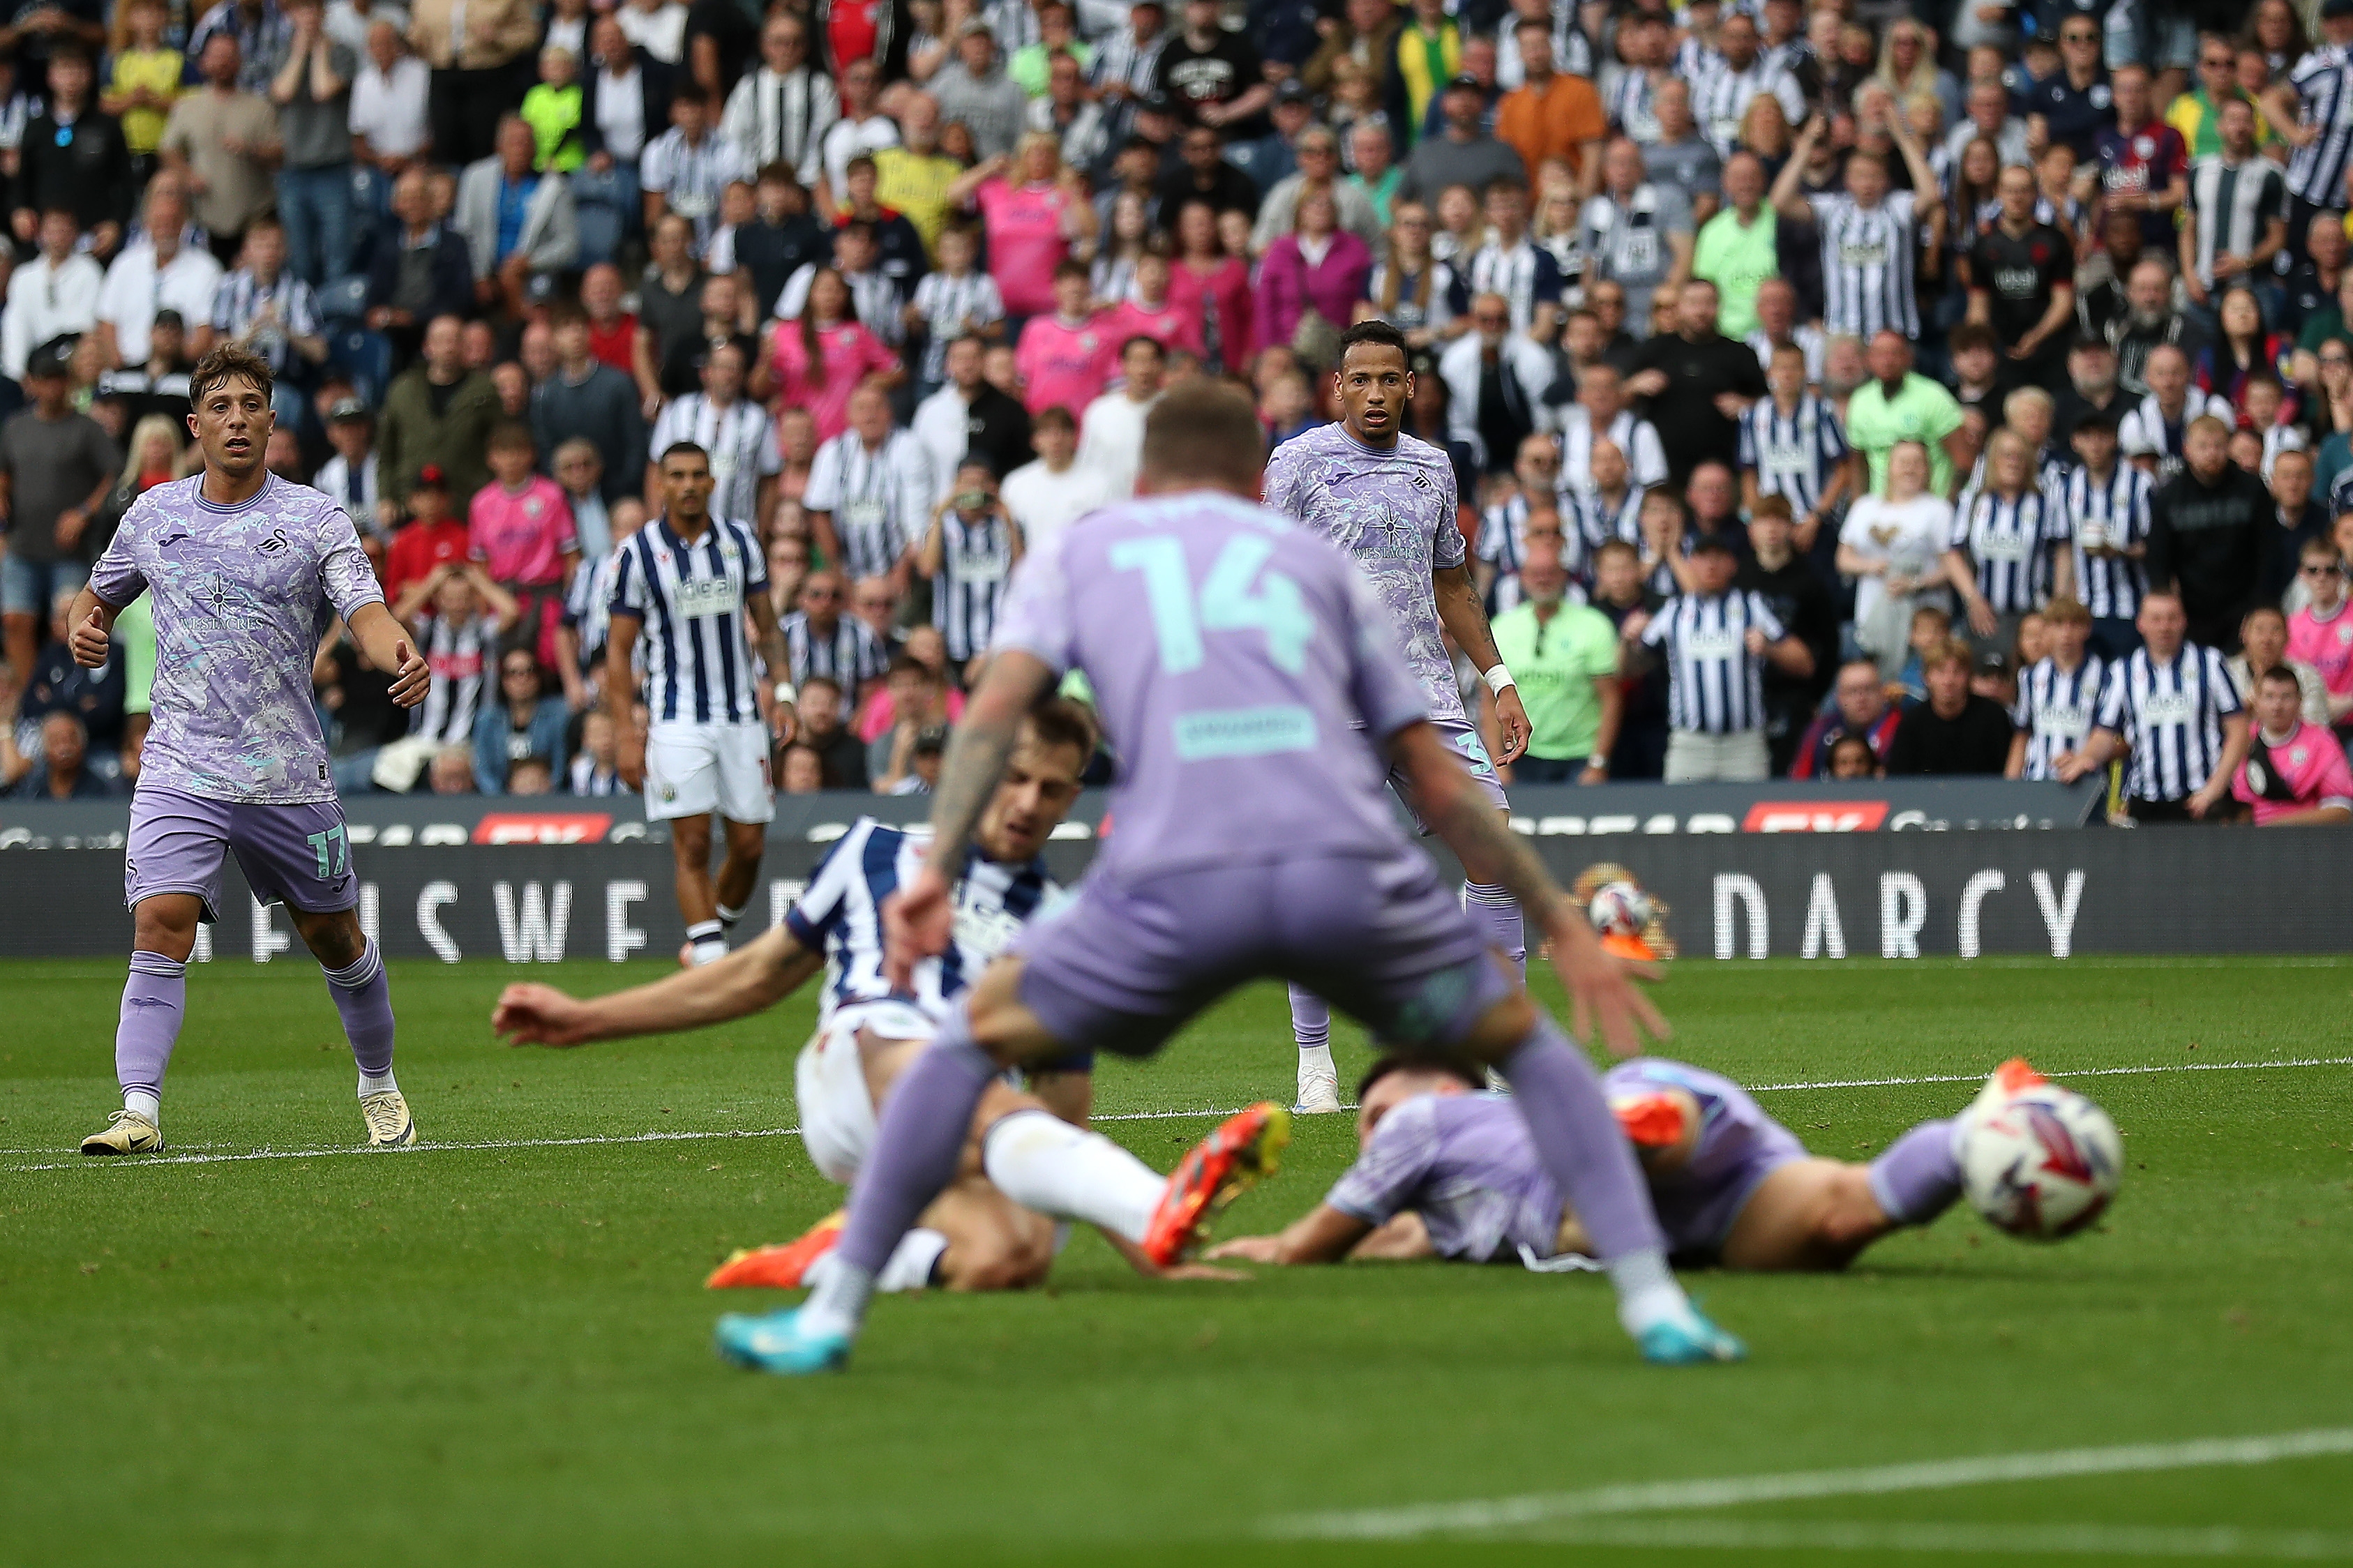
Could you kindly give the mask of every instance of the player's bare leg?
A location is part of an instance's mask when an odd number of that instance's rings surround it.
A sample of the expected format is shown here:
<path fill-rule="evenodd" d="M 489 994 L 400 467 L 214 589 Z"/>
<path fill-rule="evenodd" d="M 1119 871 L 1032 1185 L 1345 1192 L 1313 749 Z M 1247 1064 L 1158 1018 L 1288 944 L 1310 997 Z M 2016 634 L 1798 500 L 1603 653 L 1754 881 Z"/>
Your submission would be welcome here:
<path fill-rule="evenodd" d="M 133 944 L 118 1025 L 115 1062 L 124 1106 L 111 1116 L 106 1128 L 82 1142 L 84 1154 L 101 1155 L 155 1152 L 164 1147 L 160 1125 L 161 1085 L 185 1017 L 186 964 L 193 952 L 203 903 L 194 893 L 164 893 L 142 900 L 133 910 Z"/>
<path fill-rule="evenodd" d="M 358 1094 L 371 1147 L 388 1148 L 413 1146 L 417 1137 L 415 1121 L 393 1074 L 395 1020 L 389 999 L 388 982 L 380 950 L 365 934 L 353 910 L 315 912 L 290 910 L 295 928 L 321 966 L 342 1021 L 358 1069 Z"/>
<path fill-rule="evenodd" d="M 674 866 L 675 894 L 688 939 L 679 956 L 682 967 L 714 962 L 726 954 L 723 930 L 717 916 L 718 901 L 711 864 L 712 837 L 710 816 L 677 817 L 670 821 Z"/>
<path fill-rule="evenodd" d="M 713 884 L 715 918 L 720 921 L 723 942 L 733 934 L 752 898 L 765 849 L 765 825 L 762 823 L 741 823 L 723 817 L 725 852 Z"/>

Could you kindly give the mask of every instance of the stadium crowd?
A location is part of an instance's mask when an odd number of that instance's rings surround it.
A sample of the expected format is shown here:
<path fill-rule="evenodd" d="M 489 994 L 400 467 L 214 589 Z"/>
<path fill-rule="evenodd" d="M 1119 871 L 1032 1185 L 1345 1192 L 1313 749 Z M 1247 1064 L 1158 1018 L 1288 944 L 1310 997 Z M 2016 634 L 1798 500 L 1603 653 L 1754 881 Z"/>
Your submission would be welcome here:
<path fill-rule="evenodd" d="M 185 372 L 215 342 L 251 346 L 279 376 L 269 468 L 342 499 L 434 671 L 428 700 L 405 712 L 337 626 L 322 636 L 313 674 L 343 792 L 617 793 L 617 738 L 597 700 L 615 547 L 663 510 L 659 454 L 691 441 L 710 454 L 716 513 L 755 528 L 798 701 L 774 776 L 783 791 L 926 789 L 1021 552 L 1134 484 L 1145 413 L 1166 386 L 1203 375 L 1247 383 L 1275 444 L 1328 419 L 1338 331 L 1377 316 L 1407 333 L 1419 377 L 1408 424 L 1453 459 L 1463 529 L 1535 736 L 1509 775 L 1526 783 L 1974 773 L 2071 780 L 2119 762 L 2116 814 L 2141 819 L 2353 816 L 2343 744 L 2353 715 L 2353 0 L 20 0 L 0 28 L 0 161 L 7 217 L 0 424 L 0 792 L 59 799 L 118 794 L 137 773 L 154 641 L 135 605 L 103 670 L 73 666 L 61 612 L 129 505 L 191 468 Z"/>

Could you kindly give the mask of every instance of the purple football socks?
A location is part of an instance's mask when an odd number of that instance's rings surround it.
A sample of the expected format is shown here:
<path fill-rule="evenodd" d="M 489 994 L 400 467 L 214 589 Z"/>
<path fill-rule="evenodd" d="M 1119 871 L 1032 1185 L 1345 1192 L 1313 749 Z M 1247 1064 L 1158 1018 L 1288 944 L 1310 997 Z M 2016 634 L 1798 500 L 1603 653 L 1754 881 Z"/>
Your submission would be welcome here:
<path fill-rule="evenodd" d="M 1907 1131 L 1870 1164 L 1869 1182 L 1873 1197 L 1888 1218 L 1901 1225 L 1916 1226 L 1930 1223 L 1957 1199 L 1961 1184 L 1956 1119 L 1925 1121 Z"/>

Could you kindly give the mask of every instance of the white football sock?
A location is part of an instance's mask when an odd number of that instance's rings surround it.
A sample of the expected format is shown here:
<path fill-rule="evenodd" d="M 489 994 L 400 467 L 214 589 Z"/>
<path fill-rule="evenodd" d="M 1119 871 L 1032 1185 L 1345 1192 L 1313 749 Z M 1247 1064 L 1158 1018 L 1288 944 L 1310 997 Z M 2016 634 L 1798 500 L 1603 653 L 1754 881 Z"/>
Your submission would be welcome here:
<path fill-rule="evenodd" d="M 1328 1043 L 1313 1046 L 1302 1046 L 1298 1054 L 1299 1072 L 1303 1079 L 1310 1076 L 1327 1077 L 1336 1080 L 1336 1069 Z"/>
<path fill-rule="evenodd" d="M 128 1089 L 122 1092 L 124 1107 L 137 1113 L 160 1129 L 160 1100 L 157 1094 L 144 1089 Z"/>
<path fill-rule="evenodd" d="M 942 1232 L 920 1227 L 909 1231 L 900 1241 L 874 1282 L 879 1293 L 894 1293 L 924 1289 L 932 1281 L 933 1272 L 949 1242 Z M 825 1260 L 829 1261 L 836 1256 L 828 1251 Z"/>
<path fill-rule="evenodd" d="M 1604 1265 L 1618 1292 L 1618 1310 L 1622 1328 L 1630 1335 L 1638 1338 L 1655 1323 L 1681 1318 L 1690 1310 L 1687 1298 L 1672 1275 L 1662 1250 L 1651 1249 L 1624 1254 Z"/>
<path fill-rule="evenodd" d="M 984 1167 L 991 1182 L 1013 1202 L 1048 1215 L 1086 1221 L 1140 1243 L 1166 1187 L 1166 1179 L 1105 1137 L 1073 1126 L 1041 1110 L 1028 1110 L 1000 1119 L 984 1137 Z"/>
<path fill-rule="evenodd" d="M 394 1072 L 388 1068 L 382 1075 L 371 1075 L 364 1071 L 359 1074 L 357 1093 L 362 1098 L 382 1092 L 398 1090 Z"/>

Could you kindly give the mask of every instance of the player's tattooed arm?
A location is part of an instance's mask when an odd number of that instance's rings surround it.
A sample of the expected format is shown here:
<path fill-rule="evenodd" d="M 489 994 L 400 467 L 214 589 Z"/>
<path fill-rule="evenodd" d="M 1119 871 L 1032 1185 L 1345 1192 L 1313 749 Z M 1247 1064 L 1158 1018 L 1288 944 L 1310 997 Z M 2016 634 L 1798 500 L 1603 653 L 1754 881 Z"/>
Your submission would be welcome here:
<path fill-rule="evenodd" d="M 660 981 L 603 996 L 581 999 L 540 984 L 519 984 L 505 988 L 491 1018 L 494 1032 L 510 1044 L 562 1047 L 699 1027 L 749 1016 L 774 1005 L 822 970 L 823 954 L 803 948 L 785 926 L 777 926 L 716 963 L 681 971 Z"/>
<path fill-rule="evenodd" d="M 1503 662 L 1468 562 L 1454 566 L 1434 568 L 1432 575 L 1435 604 L 1442 626 L 1482 674 Z M 1494 761 L 1507 763 L 1524 752 L 1530 736 L 1530 725 L 1514 686 L 1494 694 L 1493 704 L 1502 736 L 1502 746 Z"/>

